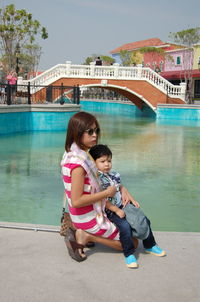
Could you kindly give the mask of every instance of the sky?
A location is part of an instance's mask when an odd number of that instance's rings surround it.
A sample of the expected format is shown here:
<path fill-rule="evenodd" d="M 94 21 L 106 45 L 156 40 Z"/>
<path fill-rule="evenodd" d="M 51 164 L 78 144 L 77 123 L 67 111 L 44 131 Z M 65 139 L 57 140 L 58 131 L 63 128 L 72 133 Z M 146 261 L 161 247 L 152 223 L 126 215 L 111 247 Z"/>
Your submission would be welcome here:
<path fill-rule="evenodd" d="M 124 44 L 152 38 L 159 38 L 165 42 L 170 42 L 169 34 L 186 29 L 200 26 L 200 19 L 199 15 L 200 9 L 200 0 L 141 0 L 137 1 L 133 0 L 38 0 L 0 0 L 0 4 L 1 8 L 9 4 L 15 4 L 16 9 L 23 9 L 32 14 L 34 19 L 38 20 L 47 29 L 49 36 L 47 40 L 38 39 L 38 43 L 42 48 L 42 54 L 39 66 L 39 70 L 46 70 L 58 64 L 62 64 L 69 60 L 74 64 L 82 64 L 88 56 L 94 54 L 111 55 L 110 51 Z"/>

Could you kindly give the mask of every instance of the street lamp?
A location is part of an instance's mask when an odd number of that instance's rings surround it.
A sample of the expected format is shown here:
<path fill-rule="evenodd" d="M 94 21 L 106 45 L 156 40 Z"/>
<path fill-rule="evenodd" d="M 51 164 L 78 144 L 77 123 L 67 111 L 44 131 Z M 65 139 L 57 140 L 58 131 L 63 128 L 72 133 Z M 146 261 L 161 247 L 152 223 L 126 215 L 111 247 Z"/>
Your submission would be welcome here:
<path fill-rule="evenodd" d="M 18 42 L 16 45 L 15 56 L 16 54 L 16 70 L 17 76 L 18 78 L 19 72 L 19 65 L 20 61 L 19 63 L 20 50 L 20 46 Z"/>

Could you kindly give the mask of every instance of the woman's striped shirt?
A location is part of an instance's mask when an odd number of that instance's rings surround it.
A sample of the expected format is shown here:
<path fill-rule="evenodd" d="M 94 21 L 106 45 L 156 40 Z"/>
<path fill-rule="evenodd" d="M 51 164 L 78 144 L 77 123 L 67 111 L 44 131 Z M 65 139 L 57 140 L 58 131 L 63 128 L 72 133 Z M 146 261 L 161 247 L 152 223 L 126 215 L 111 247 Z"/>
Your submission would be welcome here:
<path fill-rule="evenodd" d="M 103 229 L 97 224 L 96 217 L 96 211 L 94 211 L 93 204 L 77 208 L 73 208 L 71 201 L 71 174 L 72 170 L 76 168 L 82 166 L 79 164 L 67 163 L 62 166 L 62 170 L 63 180 L 68 202 L 68 208 L 72 221 L 74 225 L 77 229 L 81 229 L 96 236 L 100 236 L 111 239 L 119 240 L 119 233 L 115 225 L 107 219 L 108 223 L 107 229 Z M 84 181 L 84 190 L 83 194 L 91 194 L 91 186 L 89 178 L 86 173 Z"/>

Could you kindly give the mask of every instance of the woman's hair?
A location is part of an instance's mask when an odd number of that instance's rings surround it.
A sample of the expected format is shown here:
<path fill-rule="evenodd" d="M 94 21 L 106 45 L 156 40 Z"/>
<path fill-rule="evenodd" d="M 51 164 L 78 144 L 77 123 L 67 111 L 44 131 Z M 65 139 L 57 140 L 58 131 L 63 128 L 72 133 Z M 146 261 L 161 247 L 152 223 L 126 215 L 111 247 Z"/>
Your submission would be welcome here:
<path fill-rule="evenodd" d="M 100 145 L 96 145 L 90 148 L 89 152 L 93 159 L 95 160 L 103 156 L 108 156 L 112 158 L 112 153 L 110 149 L 109 149 L 107 145 L 106 145 L 98 144 Z"/>
<path fill-rule="evenodd" d="M 88 129 L 94 124 L 95 124 L 97 128 L 99 128 L 99 124 L 96 118 L 96 117 L 89 113 L 82 111 L 73 115 L 70 119 L 68 125 L 67 133 L 66 137 L 65 148 L 66 152 L 69 152 L 72 144 L 75 142 L 78 146 L 78 147 L 82 149 L 83 145 L 82 147 L 81 141 L 83 133 Z M 98 140 L 98 135 L 97 137 L 97 142 Z"/>

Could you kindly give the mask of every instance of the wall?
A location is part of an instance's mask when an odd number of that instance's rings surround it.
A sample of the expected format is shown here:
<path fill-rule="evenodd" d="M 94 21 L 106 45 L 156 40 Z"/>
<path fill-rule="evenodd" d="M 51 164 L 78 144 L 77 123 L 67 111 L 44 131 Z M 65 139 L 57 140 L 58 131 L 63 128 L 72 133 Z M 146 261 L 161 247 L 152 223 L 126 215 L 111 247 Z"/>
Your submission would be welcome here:
<path fill-rule="evenodd" d="M 128 115 L 134 117 L 144 117 L 157 118 L 158 123 L 164 119 L 170 119 L 175 121 L 180 120 L 187 120 L 200 121 L 200 105 L 184 105 L 162 104 L 158 105 L 157 112 L 157 117 L 150 107 L 144 105 L 141 111 L 133 104 L 129 103 L 101 101 L 87 100 L 89 101 L 81 101 L 81 110 L 99 112 L 104 112 L 110 114 L 121 114 Z M 29 112 L 12 112 L 0 113 L 0 134 L 8 134 L 27 131 L 62 131 L 66 130 L 67 123 L 70 117 L 79 110 L 73 110 L 75 111 L 57 112 L 46 112 L 39 111 Z"/>
<path fill-rule="evenodd" d="M 118 53 L 114 53 L 116 54 L 111 54 L 112 58 L 115 59 L 115 63 L 117 63 L 121 64 L 122 62 L 121 61 L 120 54 Z"/>
<path fill-rule="evenodd" d="M 28 131 L 32 128 L 31 125 L 31 117 L 30 112 L 11 112 L 9 113 L 1 113 L 0 116 L 0 134 L 6 134 L 18 132 Z"/>
<path fill-rule="evenodd" d="M 148 106 L 144 105 L 141 111 L 138 107 L 131 103 L 119 102 L 113 101 L 97 101 L 91 100 L 85 101 L 87 100 L 82 100 L 81 103 L 81 109 L 84 110 L 91 110 L 97 112 L 104 112 L 110 114 L 114 113 L 119 114 L 124 114 L 136 117 L 151 117 L 156 118 L 155 112 Z"/>
<path fill-rule="evenodd" d="M 72 115 L 81 110 L 79 105 L 37 105 L 29 106 L 31 105 L 20 106 L 12 105 L 10 106 L 0 106 L 0 134 L 7 134 L 20 132 L 31 131 L 59 131 L 66 130 L 68 120 Z"/>
<path fill-rule="evenodd" d="M 180 49 L 178 50 L 168 51 L 167 54 L 173 59 L 171 60 L 170 58 L 166 57 L 164 67 L 164 71 L 179 71 L 187 69 L 192 69 L 193 63 L 193 50 L 184 49 Z M 177 60 L 177 56 L 181 58 L 181 64 L 176 65 Z"/>
<path fill-rule="evenodd" d="M 193 69 L 199 69 L 198 63 L 200 58 L 200 45 L 194 45 L 194 56 Z"/>
<path fill-rule="evenodd" d="M 16 113 L 6 113 L 0 114 L 0 135 L 5 134 L 21 132 L 30 131 L 61 131 L 66 130 L 68 120 L 75 112 L 20 112 Z"/>
<path fill-rule="evenodd" d="M 200 105 L 180 105 L 182 106 L 174 105 L 159 105 L 157 108 L 157 120 L 165 119 L 180 120 L 187 120 L 200 121 Z"/>
<path fill-rule="evenodd" d="M 154 70 L 155 70 L 157 66 L 160 70 L 161 71 L 163 70 L 164 62 L 165 59 L 164 56 L 163 56 L 158 53 L 154 52 L 149 52 L 144 54 L 144 66 L 147 67 L 148 67 Z"/>
<path fill-rule="evenodd" d="M 108 114 L 113 113 L 124 114 L 129 115 L 133 117 L 143 117 L 154 118 L 158 121 L 164 119 L 171 119 L 175 121 L 180 120 L 187 120 L 200 121 L 200 105 L 190 105 L 186 104 L 182 105 L 176 104 L 159 104 L 157 108 L 156 115 L 151 108 L 144 104 L 142 110 L 138 109 L 134 104 L 118 102 L 120 103 L 116 104 L 116 102 L 100 101 L 88 100 L 90 101 L 81 101 L 81 106 L 82 110 L 91 110 L 97 112 L 108 112 Z"/>

